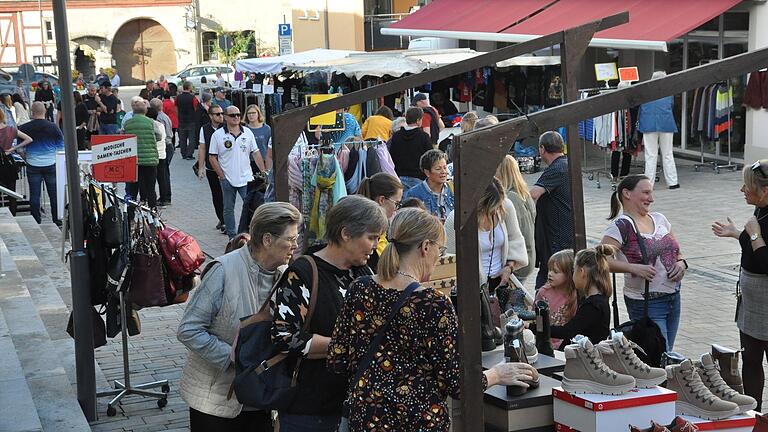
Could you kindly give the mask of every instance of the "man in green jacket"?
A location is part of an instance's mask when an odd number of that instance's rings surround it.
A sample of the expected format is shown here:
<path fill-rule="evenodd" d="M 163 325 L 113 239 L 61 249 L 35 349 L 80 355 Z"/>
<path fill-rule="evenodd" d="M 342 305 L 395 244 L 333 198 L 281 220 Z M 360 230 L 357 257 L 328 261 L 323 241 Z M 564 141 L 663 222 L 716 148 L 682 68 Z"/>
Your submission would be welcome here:
<path fill-rule="evenodd" d="M 124 125 L 124 133 L 136 135 L 138 146 L 138 182 L 126 184 L 126 192 L 135 199 L 141 194 L 141 200 L 146 202 L 150 208 L 156 207 L 156 200 L 155 186 L 157 177 L 158 155 L 153 120 L 147 117 L 147 103 L 143 98 L 136 96 L 131 99 L 131 104 L 133 115 Z"/>

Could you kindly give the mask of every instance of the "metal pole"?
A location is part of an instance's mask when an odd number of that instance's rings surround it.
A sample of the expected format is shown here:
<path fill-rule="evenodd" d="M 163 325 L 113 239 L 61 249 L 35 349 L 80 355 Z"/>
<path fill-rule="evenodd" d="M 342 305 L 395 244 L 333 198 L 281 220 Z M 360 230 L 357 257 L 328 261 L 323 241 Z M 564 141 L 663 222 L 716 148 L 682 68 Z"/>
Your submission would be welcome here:
<path fill-rule="evenodd" d="M 328 0 L 325 1 L 324 22 L 324 27 L 325 47 L 326 49 L 330 49 L 329 24 L 329 23 Z"/>
<path fill-rule="evenodd" d="M 62 85 L 61 99 L 67 180 L 70 198 L 69 207 L 72 253 L 70 258 L 75 341 L 75 353 L 77 388 L 77 398 L 88 421 L 96 420 L 96 392 L 94 362 L 93 330 L 89 310 L 91 304 L 88 275 L 88 262 L 84 247 L 83 211 L 80 198 L 81 194 L 74 112 L 74 98 L 71 83 L 72 83 L 68 28 L 66 10 L 66 0 L 53 0 L 54 22 L 60 81 Z"/>
<path fill-rule="evenodd" d="M 200 14 L 200 0 L 194 0 L 194 13 L 195 35 L 195 40 L 196 52 L 197 64 L 202 63 L 202 57 L 203 52 L 202 43 L 201 33 Z"/>
<path fill-rule="evenodd" d="M 683 92 L 681 102 L 681 149 L 687 149 L 688 129 L 688 115 L 687 117 L 688 103 L 687 92 Z M 685 35 L 683 39 L 682 71 L 688 69 L 689 65 L 689 56 L 688 52 L 689 46 L 688 35 Z"/>

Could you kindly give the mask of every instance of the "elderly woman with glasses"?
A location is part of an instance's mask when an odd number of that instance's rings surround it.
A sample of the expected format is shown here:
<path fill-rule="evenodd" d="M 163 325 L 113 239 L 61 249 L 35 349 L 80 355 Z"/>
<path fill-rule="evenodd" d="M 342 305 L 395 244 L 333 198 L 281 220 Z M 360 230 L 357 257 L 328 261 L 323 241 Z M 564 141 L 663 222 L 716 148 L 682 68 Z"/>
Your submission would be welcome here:
<path fill-rule="evenodd" d="M 421 209 L 409 208 L 396 213 L 388 232 L 390 241 L 380 259 L 377 276 L 359 278 L 349 288 L 341 313 L 336 321 L 328 351 L 328 368 L 346 379 L 346 405 L 348 412 L 341 431 L 449 431 L 450 417 L 446 402 L 448 397 L 459 398 L 460 355 L 457 348 L 458 332 L 457 318 L 450 300 L 431 287 L 420 285 L 429 279 L 444 248 L 446 237 L 439 219 Z M 520 363 L 501 363 L 483 372 L 477 371 L 476 379 L 481 380 L 484 388 L 499 384 L 525 387 L 538 380 L 538 373 L 531 365 Z M 367 355 L 368 347 L 378 342 L 378 346 Z M 380 341 L 373 338 L 380 332 L 384 335 Z"/>
<path fill-rule="evenodd" d="M 418 198 L 424 203 L 428 212 L 438 217 L 441 221 L 445 221 L 448 215 L 454 208 L 454 195 L 451 186 L 448 181 L 448 170 L 447 155 L 442 151 L 434 149 L 426 152 L 420 157 L 420 167 L 426 176 L 425 180 L 417 184 L 405 192 L 404 198 Z"/>
<path fill-rule="evenodd" d="M 190 350 L 182 374 L 180 388 L 181 395 L 190 408 L 190 431 L 272 431 L 270 411 L 250 410 L 228 395 L 235 376 L 235 368 L 230 359 L 232 345 L 240 326 L 240 319 L 256 313 L 266 299 L 295 250 L 299 224 L 303 221 L 300 212 L 288 203 L 275 203 L 263 204 L 256 211 L 250 223 L 250 238 L 245 245 L 218 258 L 207 268 L 201 282 L 187 306 L 178 328 L 177 338 Z"/>
<path fill-rule="evenodd" d="M 764 236 L 768 231 L 768 159 L 762 159 L 743 169 L 743 184 L 741 190 L 748 205 L 754 206 L 753 215 L 746 222 L 743 229 L 739 229 L 729 217 L 726 222 L 714 222 L 712 228 L 715 236 L 735 238 L 739 241 L 742 253 L 740 262 L 741 266 L 739 281 L 740 295 L 737 310 L 737 326 L 739 330 L 743 357 L 742 376 L 748 377 L 743 384 L 745 394 L 757 400 L 756 410 L 761 411 L 762 396 L 764 387 L 763 356 L 768 350 L 768 298 L 765 294 L 768 290 L 768 250 Z"/>
<path fill-rule="evenodd" d="M 306 254 L 316 262 L 318 282 L 315 309 L 305 331 L 304 326 L 312 295 L 313 269 L 307 259 L 296 260 L 286 271 L 279 283 L 275 299 L 272 338 L 277 348 L 288 354 L 287 362 L 290 368 L 295 368 L 299 358 L 296 395 L 289 407 L 279 410 L 280 432 L 336 432 L 340 422 L 346 391 L 346 380 L 328 371 L 325 361 L 332 330 L 350 286 L 356 278 L 373 274 L 367 263 L 388 223 L 386 216 L 378 204 L 362 196 L 350 195 L 337 202 L 327 214 L 325 238 L 328 244 L 310 248 Z"/>
<path fill-rule="evenodd" d="M 402 201 L 404 187 L 398 178 L 390 174 L 381 172 L 369 177 L 364 178 L 358 187 L 357 194 L 364 196 L 374 201 L 383 209 L 388 220 L 391 221 L 394 216 L 396 211 L 400 209 Z M 375 270 L 382 252 L 388 243 L 386 233 L 383 233 L 379 239 L 377 247 L 368 262 L 370 267 Z"/>

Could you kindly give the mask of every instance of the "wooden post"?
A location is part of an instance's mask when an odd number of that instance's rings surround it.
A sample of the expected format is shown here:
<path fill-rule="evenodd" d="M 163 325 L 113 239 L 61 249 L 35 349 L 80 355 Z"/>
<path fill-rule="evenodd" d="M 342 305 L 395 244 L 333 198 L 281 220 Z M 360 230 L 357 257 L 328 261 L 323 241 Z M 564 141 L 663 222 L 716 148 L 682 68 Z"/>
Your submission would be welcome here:
<path fill-rule="evenodd" d="M 584 207 L 583 198 L 583 188 L 581 170 L 581 163 L 584 150 L 578 141 L 578 123 L 570 123 L 567 127 L 567 135 L 568 162 L 570 181 L 571 205 L 571 211 L 573 219 L 573 250 L 577 251 L 586 248 Z M 572 102 L 578 100 L 578 82 L 577 78 L 578 70 L 592 35 L 597 29 L 596 22 L 577 29 L 565 30 L 561 47 L 561 73 L 565 95 L 565 102 Z M 590 38 L 584 38 L 588 34 Z"/>

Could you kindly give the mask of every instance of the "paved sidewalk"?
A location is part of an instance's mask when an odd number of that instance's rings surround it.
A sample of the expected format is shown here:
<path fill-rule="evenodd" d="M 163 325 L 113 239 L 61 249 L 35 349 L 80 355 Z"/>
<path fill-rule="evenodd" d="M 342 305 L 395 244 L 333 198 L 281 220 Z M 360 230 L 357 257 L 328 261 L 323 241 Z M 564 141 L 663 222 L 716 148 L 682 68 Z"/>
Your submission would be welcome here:
<path fill-rule="evenodd" d="M 713 236 L 710 229 L 711 221 L 729 216 L 740 224 L 752 214 L 738 189 L 741 185 L 741 174 L 728 172 L 717 175 L 710 171 L 694 172 L 691 163 L 677 161 L 682 189 L 671 191 L 662 183 L 657 186 L 655 210 L 664 213 L 670 221 L 691 267 L 683 282 L 682 317 L 675 350 L 687 356 L 696 357 L 709 350 L 712 342 L 734 347 L 738 347 L 738 333 L 733 320 L 735 301 L 733 294 L 738 273 L 739 248 L 736 240 L 720 239 Z M 166 378 L 172 382 L 168 406 L 160 411 L 154 401 L 135 396 L 126 398 L 114 418 L 105 416 L 107 399 L 99 399 L 99 412 L 101 419 L 93 424 L 94 431 L 138 431 L 186 430 L 188 426 L 188 409 L 178 394 L 178 381 L 186 356 L 185 348 L 176 340 L 175 332 L 185 305 L 140 310 L 142 321 L 142 335 L 130 339 L 132 379 L 136 383 Z M 216 223 L 207 182 L 197 180 L 191 171 L 192 161 L 182 161 L 177 152 L 172 165 L 173 205 L 164 210 L 163 215 L 170 223 L 195 236 L 207 253 L 216 256 L 222 252 L 227 238 L 214 229 Z M 584 177 L 584 186 L 588 242 L 598 242 L 606 225 L 612 189 L 603 178 L 600 190 Z M 96 351 L 96 357 L 108 380 L 122 379 L 122 359 L 119 339 L 115 339 Z M 539 174 L 527 177 L 530 185 L 534 183 Z M 633 167 L 633 172 L 640 172 L 642 168 Z M 624 319 L 623 303 L 620 302 Z"/>

